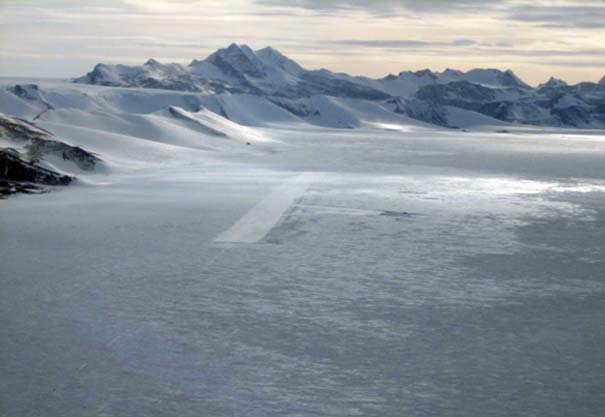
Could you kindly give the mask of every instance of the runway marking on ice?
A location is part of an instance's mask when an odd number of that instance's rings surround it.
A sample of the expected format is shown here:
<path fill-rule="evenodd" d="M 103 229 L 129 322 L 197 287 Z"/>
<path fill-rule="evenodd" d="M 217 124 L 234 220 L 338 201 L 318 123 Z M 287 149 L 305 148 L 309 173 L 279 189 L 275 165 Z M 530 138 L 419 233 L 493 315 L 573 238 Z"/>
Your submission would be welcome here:
<path fill-rule="evenodd" d="M 272 192 L 249 211 L 227 230 L 219 235 L 214 240 L 215 243 L 256 243 L 263 239 L 278 223 L 284 214 L 294 202 L 304 194 L 311 182 L 317 180 L 317 175 L 311 174 L 301 174 L 274 189 Z"/>

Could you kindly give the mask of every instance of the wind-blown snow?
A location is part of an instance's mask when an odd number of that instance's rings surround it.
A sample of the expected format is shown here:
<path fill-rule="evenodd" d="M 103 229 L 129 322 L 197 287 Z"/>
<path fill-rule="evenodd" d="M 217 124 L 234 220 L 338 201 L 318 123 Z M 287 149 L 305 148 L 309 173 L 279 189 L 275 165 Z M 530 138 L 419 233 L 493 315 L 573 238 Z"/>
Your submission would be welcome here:
<path fill-rule="evenodd" d="M 261 241 L 278 223 L 286 211 L 291 207 L 295 200 L 303 196 L 312 181 L 318 179 L 317 175 L 302 174 L 296 177 L 279 186 L 241 218 L 234 225 L 214 239 L 214 242 L 221 243 L 255 243 Z"/>

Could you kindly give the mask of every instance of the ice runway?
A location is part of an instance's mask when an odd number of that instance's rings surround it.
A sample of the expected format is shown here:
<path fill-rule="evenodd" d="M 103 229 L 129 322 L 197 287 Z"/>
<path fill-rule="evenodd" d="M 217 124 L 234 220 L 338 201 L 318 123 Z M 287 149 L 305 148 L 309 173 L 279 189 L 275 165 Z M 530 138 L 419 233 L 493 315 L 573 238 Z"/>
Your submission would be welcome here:
<path fill-rule="evenodd" d="M 216 237 L 213 242 L 220 243 L 256 243 L 263 239 L 280 220 L 284 214 L 292 205 L 297 199 L 301 197 L 313 181 L 317 181 L 321 176 L 317 174 L 302 174 L 287 180 L 286 182 L 275 189 L 266 197 L 241 218 L 230 228 Z"/>

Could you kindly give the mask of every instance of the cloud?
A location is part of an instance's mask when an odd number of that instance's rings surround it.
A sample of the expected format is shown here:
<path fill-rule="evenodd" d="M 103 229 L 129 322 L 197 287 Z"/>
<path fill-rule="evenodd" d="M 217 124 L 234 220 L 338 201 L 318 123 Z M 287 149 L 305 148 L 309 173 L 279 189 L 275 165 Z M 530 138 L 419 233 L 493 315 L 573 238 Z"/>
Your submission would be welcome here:
<path fill-rule="evenodd" d="M 365 11 L 375 16 L 388 18 L 404 15 L 411 12 L 415 13 L 452 14 L 489 14 L 511 21 L 536 23 L 545 28 L 584 28 L 588 29 L 605 28 L 605 0 L 554 0 L 539 2 L 531 0 L 397 0 L 250 0 L 256 4 L 267 6 L 278 6 L 311 10 L 322 13 L 330 12 L 334 13 L 352 11 Z"/>
<path fill-rule="evenodd" d="M 545 64 L 556 67 L 568 67 L 591 68 L 598 69 L 600 72 L 605 66 L 605 60 L 575 61 L 565 61 L 558 60 L 554 61 L 541 62 L 540 64 Z"/>
<path fill-rule="evenodd" d="M 458 39 L 450 41 L 429 41 L 412 39 L 392 40 L 371 39 L 357 40 L 346 39 L 324 42 L 334 46 L 346 46 L 361 47 L 376 48 L 399 49 L 412 49 L 436 47 L 464 47 L 476 45 L 475 41 L 468 39 Z"/>
<path fill-rule="evenodd" d="M 46 66 L 39 63 L 47 59 L 59 75 L 61 57 L 65 58 L 64 75 L 76 76 L 94 60 L 117 62 L 142 62 L 151 56 L 160 60 L 183 62 L 202 57 L 234 41 L 260 47 L 271 44 L 308 67 L 327 67 L 346 72 L 378 76 L 407 69 L 456 67 L 466 69 L 478 66 L 510 67 L 532 81 L 540 81 L 555 68 L 576 80 L 595 77 L 594 66 L 601 65 L 605 56 L 600 31 L 593 29 L 605 27 L 605 0 L 300 0 L 0 0 L 0 74 L 46 72 Z"/>
<path fill-rule="evenodd" d="M 517 6 L 509 9 L 507 15 L 508 20 L 536 23 L 540 24 L 543 28 L 568 28 L 601 29 L 605 28 L 605 4 L 595 2 L 587 1 L 582 4 L 554 5 L 530 6 Z"/>
<path fill-rule="evenodd" d="M 201 11 L 209 9 L 241 7 L 250 4 L 250 0 L 113 0 L 138 10 L 143 10 L 157 12 L 173 12 L 197 10 Z"/>
<path fill-rule="evenodd" d="M 489 2 L 478 0 L 424 0 L 422 1 L 414 0 L 305 0 L 254 0 L 255 3 L 261 5 L 294 7 L 321 11 L 330 10 L 334 11 L 357 10 L 361 10 L 380 15 L 398 14 L 406 10 L 411 11 L 434 12 L 447 12 L 464 10 L 465 11 L 478 11 L 479 8 L 484 9 L 493 7 L 494 5 L 507 1 L 505 0 L 493 0 Z"/>

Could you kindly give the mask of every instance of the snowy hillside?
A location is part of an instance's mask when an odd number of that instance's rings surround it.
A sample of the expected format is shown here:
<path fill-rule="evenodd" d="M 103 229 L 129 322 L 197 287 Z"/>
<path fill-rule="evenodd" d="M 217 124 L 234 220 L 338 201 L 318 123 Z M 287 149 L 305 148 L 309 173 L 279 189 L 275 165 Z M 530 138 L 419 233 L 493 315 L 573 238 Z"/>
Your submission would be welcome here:
<path fill-rule="evenodd" d="M 75 179 L 77 174 L 94 171 L 103 171 L 103 161 L 95 155 L 78 146 L 74 146 L 57 139 L 52 133 L 29 122 L 0 113 L 0 198 L 19 192 L 32 193 L 37 193 L 45 191 L 44 186 L 68 185 Z"/>
<path fill-rule="evenodd" d="M 162 64 L 153 59 L 149 59 L 144 65 L 140 66 L 113 65 L 99 64 L 89 73 L 82 77 L 75 79 L 74 82 L 78 83 L 120 87 L 137 87 L 199 92 L 203 91 L 204 87 L 203 81 L 195 79 L 184 67 L 178 64 Z"/>

